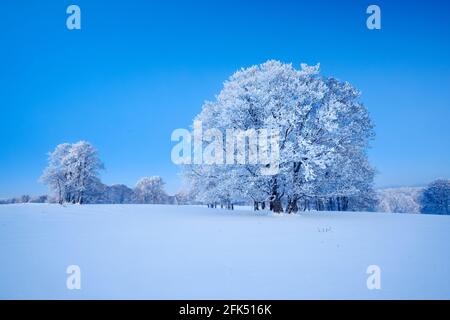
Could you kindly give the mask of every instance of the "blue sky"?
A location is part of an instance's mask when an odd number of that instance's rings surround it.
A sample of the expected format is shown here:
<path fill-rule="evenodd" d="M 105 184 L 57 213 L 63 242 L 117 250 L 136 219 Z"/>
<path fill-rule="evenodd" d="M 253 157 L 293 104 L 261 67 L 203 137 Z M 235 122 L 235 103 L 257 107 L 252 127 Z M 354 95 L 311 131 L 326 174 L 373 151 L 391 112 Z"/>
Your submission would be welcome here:
<path fill-rule="evenodd" d="M 178 168 L 170 161 L 171 133 L 175 128 L 187 128 L 205 100 L 211 100 L 220 91 L 222 84 L 235 70 L 273 59 L 290 62 L 297 66 L 302 62 L 313 64 L 320 62 L 323 74 L 348 81 L 362 91 L 362 100 L 368 108 L 376 125 L 376 138 L 370 151 L 370 160 L 379 172 L 376 181 L 378 187 L 424 184 L 437 177 L 450 177 L 450 57 L 448 12 L 450 7 L 449 1 L 252 1 L 129 1 L 77 0 L 11 1 L 0 4 L 3 13 L 0 19 L 1 60 L 0 81 L 0 197 L 45 193 L 46 188 L 37 181 L 46 163 L 46 154 L 59 143 L 86 140 L 94 143 L 107 167 L 101 178 L 106 183 L 124 183 L 132 186 L 141 176 L 160 175 L 166 180 L 168 190 L 173 193 L 180 187 Z M 71 4 L 79 4 L 82 14 L 82 30 L 69 31 L 66 27 L 66 7 Z M 382 14 L 382 29 L 373 31 L 366 29 L 366 9 L 369 4 L 379 4 Z"/>

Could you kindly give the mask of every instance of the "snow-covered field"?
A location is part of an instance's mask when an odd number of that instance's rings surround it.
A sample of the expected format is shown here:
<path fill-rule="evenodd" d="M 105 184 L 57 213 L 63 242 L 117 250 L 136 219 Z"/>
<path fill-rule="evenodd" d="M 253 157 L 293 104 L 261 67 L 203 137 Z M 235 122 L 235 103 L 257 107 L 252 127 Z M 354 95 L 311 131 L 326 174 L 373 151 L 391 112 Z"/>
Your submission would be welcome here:
<path fill-rule="evenodd" d="M 0 206 L 0 298 L 47 298 L 68 299 L 89 298 L 184 299 L 260 299 L 347 298 L 370 299 L 450 298 L 450 216 L 358 213 L 310 213 L 293 216 L 277 216 L 267 213 L 256 213 L 246 210 L 230 211 L 191 206 L 125 205 L 100 205 L 70 206 L 21 204 Z M 81 269 L 81 290 L 67 290 L 66 285 L 66 267 L 77 264 Z M 366 269 L 369 265 L 378 265 L 381 269 L 381 290 L 368 290 Z"/>

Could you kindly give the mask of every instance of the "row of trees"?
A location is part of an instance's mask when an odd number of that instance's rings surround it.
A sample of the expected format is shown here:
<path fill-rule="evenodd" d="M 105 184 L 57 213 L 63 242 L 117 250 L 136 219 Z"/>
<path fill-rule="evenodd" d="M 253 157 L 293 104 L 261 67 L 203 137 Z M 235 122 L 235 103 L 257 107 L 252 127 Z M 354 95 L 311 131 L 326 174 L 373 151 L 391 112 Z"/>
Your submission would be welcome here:
<path fill-rule="evenodd" d="M 49 154 L 48 163 L 40 180 L 47 185 L 58 203 L 71 203 L 75 204 L 94 203 L 168 203 L 177 201 L 173 197 L 169 197 L 164 189 L 164 182 L 161 177 L 156 176 L 152 177 L 145 177 L 139 180 L 134 189 L 121 184 L 109 186 L 102 183 L 99 177 L 100 170 L 104 169 L 104 165 L 100 159 L 96 150 L 89 142 L 81 141 L 73 144 L 65 143 L 57 145 L 54 151 Z"/>
<path fill-rule="evenodd" d="M 228 129 L 244 131 L 262 129 L 279 133 L 279 172 L 271 176 L 259 174 L 264 164 L 189 164 L 184 167 L 184 174 L 191 186 L 197 200 L 212 206 L 223 205 L 231 208 L 233 203 L 253 201 L 255 210 L 267 206 L 271 211 L 295 213 L 299 210 L 372 210 L 375 202 L 373 187 L 374 170 L 369 164 L 366 153 L 369 141 L 374 137 L 373 125 L 366 109 L 359 101 L 359 92 L 348 83 L 332 78 L 321 77 L 318 66 L 302 65 L 299 71 L 290 64 L 284 64 L 277 61 L 269 61 L 263 64 L 238 71 L 228 80 L 214 102 L 205 103 L 201 112 L 194 120 L 203 124 L 203 130 L 218 130 L 225 133 Z M 227 141 L 220 141 L 220 145 L 226 145 Z"/>
<path fill-rule="evenodd" d="M 20 197 L 8 199 L 0 199 L 0 204 L 57 202 L 86 203 L 147 203 L 170 204 L 199 204 L 198 199 L 205 196 L 192 187 L 191 192 L 182 192 L 170 197 L 164 190 L 164 181 L 159 177 L 147 177 L 140 179 L 134 189 L 121 184 L 108 186 L 100 182 L 97 168 L 104 166 L 87 165 L 86 168 L 93 168 L 91 172 L 78 180 L 89 181 L 81 189 L 77 179 L 70 178 L 78 175 L 69 171 L 80 166 L 67 165 L 67 168 L 63 164 L 94 162 L 101 163 L 94 148 L 88 142 L 80 142 L 73 145 L 67 144 L 59 145 L 49 156 L 49 164 L 41 179 L 47 183 L 54 196 L 34 196 L 24 195 Z M 305 197 L 297 203 L 300 210 L 319 210 L 340 211 L 351 210 L 357 206 L 362 207 L 370 205 L 375 211 L 384 212 L 438 214 L 450 214 L 450 179 L 437 179 L 424 188 L 398 188 L 377 190 L 375 198 L 355 198 L 343 196 L 325 198 L 317 197 Z M 234 204 L 249 204 L 249 200 L 241 197 L 233 201 L 226 198 L 222 201 L 205 202 L 210 207 L 219 207 L 233 209 Z M 253 201 L 254 210 L 270 208 L 270 204 L 266 201 Z M 86 145 L 82 148 L 91 152 L 59 152 L 63 149 L 68 150 L 75 146 L 75 150 L 80 149 L 79 144 Z M 83 158 L 76 161 L 57 157 L 74 157 L 74 153 Z M 368 191 L 360 195 L 372 195 Z M 282 205 L 287 207 L 288 203 L 285 200 Z M 75 190 L 76 194 L 70 194 L 71 190 Z M 83 195 L 79 197 L 80 189 Z M 80 202 L 73 201 L 80 198 Z M 74 185 L 69 184 L 73 181 Z"/>
<path fill-rule="evenodd" d="M 47 195 L 35 196 L 26 195 L 22 195 L 22 196 L 11 198 L 4 199 L 0 199 L 0 205 L 3 204 L 7 204 L 26 203 L 45 203 L 49 202 L 49 198 Z"/>
<path fill-rule="evenodd" d="M 403 213 L 444 214 L 450 214 L 450 180 L 446 179 L 439 179 L 434 181 L 424 188 L 420 187 L 408 188 L 408 187 L 377 190 L 377 198 L 375 207 L 375 211 L 380 212 Z M 101 184 L 94 188 L 97 192 L 88 197 L 88 203 L 153 203 L 176 204 L 191 204 L 195 203 L 195 198 L 190 194 L 186 192 L 181 192 L 173 196 L 166 195 L 157 188 L 156 195 L 153 195 L 154 188 L 144 188 L 153 194 L 151 195 L 142 196 L 142 191 L 138 191 L 130 188 L 124 185 L 116 185 L 108 186 Z M 40 203 L 55 202 L 59 199 L 45 195 L 37 196 L 24 195 L 19 197 L 7 199 L 0 199 L 0 204 L 31 203 Z M 324 208 L 331 211 L 342 210 L 346 209 L 337 207 L 338 203 L 334 204 L 329 202 L 321 205 L 313 204 L 315 206 Z M 266 202 L 256 203 L 255 210 L 266 209 Z M 300 204 L 302 210 L 306 210 L 310 209 L 310 205 L 307 200 Z M 228 207 L 225 205 L 216 203 L 207 205 L 213 207 Z M 153 178 L 144 178 L 143 180 L 163 181 L 158 177 Z M 341 205 L 345 205 L 345 199 L 341 199 Z M 229 209 L 233 208 L 233 204 L 230 204 Z"/>

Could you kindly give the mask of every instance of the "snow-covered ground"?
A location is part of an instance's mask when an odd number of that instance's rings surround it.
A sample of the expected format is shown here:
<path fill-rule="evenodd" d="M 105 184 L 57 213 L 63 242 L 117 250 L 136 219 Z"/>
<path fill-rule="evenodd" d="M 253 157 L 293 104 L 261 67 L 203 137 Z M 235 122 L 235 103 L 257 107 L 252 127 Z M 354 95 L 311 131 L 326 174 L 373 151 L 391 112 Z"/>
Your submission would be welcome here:
<path fill-rule="evenodd" d="M 0 205 L 0 298 L 75 298 L 216 299 L 257 299 L 352 298 L 371 299 L 450 298 L 450 216 L 359 213 L 313 213 L 277 216 L 267 213 L 256 214 L 249 210 L 230 211 L 191 206 L 125 205 L 109 205 L 63 206 L 40 204 Z M 66 285 L 66 267 L 77 264 L 81 269 L 81 290 L 67 290 Z M 378 265 L 381 269 L 381 290 L 368 290 L 366 269 L 369 265 Z"/>

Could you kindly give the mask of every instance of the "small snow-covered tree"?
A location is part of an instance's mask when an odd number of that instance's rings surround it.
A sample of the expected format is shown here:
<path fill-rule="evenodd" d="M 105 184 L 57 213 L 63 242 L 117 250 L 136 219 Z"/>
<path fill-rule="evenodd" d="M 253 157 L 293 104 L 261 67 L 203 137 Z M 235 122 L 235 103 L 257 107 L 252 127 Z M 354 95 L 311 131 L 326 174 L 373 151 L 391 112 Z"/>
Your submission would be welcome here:
<path fill-rule="evenodd" d="M 423 191 L 420 197 L 421 213 L 428 214 L 450 215 L 450 180 L 446 179 L 439 179 L 429 184 Z"/>
<path fill-rule="evenodd" d="M 46 195 L 40 195 L 42 196 L 37 196 L 31 197 L 30 201 L 28 202 L 33 203 L 46 203 L 48 200 L 48 196 Z"/>
<path fill-rule="evenodd" d="M 119 203 L 121 204 L 132 203 L 134 194 L 132 189 L 122 184 L 114 184 L 116 185 L 108 186 L 108 187 L 106 191 L 106 198 L 108 199 L 108 203 Z"/>
<path fill-rule="evenodd" d="M 22 195 L 20 199 L 21 204 L 22 203 L 26 203 L 30 202 L 31 198 L 31 196 L 29 195 Z"/>
<path fill-rule="evenodd" d="M 99 183 L 99 170 L 103 169 L 103 164 L 100 160 L 97 152 L 91 144 L 85 141 L 81 141 L 74 144 L 70 144 L 66 143 L 58 145 L 55 149 L 49 156 L 49 164 L 42 175 L 41 179 L 45 184 L 49 185 L 50 189 L 55 193 L 59 203 L 67 202 L 83 204 L 88 196 L 94 184 Z"/>
<path fill-rule="evenodd" d="M 420 196 L 423 191 L 423 188 L 412 188 L 404 187 L 402 188 L 391 188 L 378 190 L 377 193 L 378 202 L 376 210 L 380 212 L 405 213 L 420 213 L 420 207 L 419 200 Z"/>
<path fill-rule="evenodd" d="M 190 205 L 195 204 L 195 195 L 192 194 L 191 190 L 181 190 L 183 191 L 179 191 L 174 197 L 175 197 L 174 204 L 181 205 Z"/>
<path fill-rule="evenodd" d="M 137 203 L 162 204 L 167 201 L 167 195 L 164 189 L 165 184 L 162 178 L 158 176 L 154 176 L 150 177 L 145 177 L 140 179 L 137 183 L 134 190 Z"/>
<path fill-rule="evenodd" d="M 90 184 L 86 194 L 85 203 L 96 204 L 116 204 L 133 203 L 134 199 L 134 191 L 130 188 L 126 186 L 121 184 L 117 184 L 110 186 L 106 185 L 102 183 L 98 180 Z"/>
<path fill-rule="evenodd" d="M 99 170 L 104 168 L 103 164 L 100 160 L 97 152 L 91 144 L 85 141 L 81 141 L 72 145 L 68 154 L 63 160 L 63 164 L 67 171 L 68 175 L 67 182 L 72 193 L 72 197 L 71 202 L 82 204 L 84 201 L 90 186 L 98 181 Z"/>

